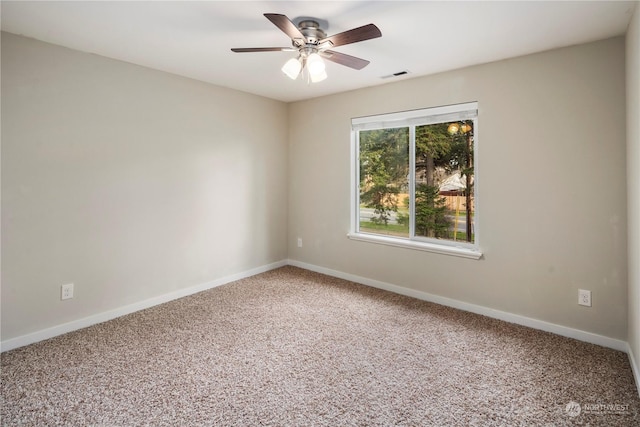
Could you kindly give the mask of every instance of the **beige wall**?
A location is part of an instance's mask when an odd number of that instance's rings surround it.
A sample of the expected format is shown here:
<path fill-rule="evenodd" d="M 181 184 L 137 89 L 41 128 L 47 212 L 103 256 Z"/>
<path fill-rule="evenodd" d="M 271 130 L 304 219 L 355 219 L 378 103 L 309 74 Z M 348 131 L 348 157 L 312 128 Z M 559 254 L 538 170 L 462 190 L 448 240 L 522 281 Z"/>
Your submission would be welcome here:
<path fill-rule="evenodd" d="M 290 104 L 289 147 L 289 258 L 293 260 L 589 332 L 621 340 L 627 339 L 627 285 L 625 132 L 625 47 L 623 37 L 612 39 L 321 98 Z M 471 101 L 479 101 L 479 144 L 477 180 L 478 232 L 484 259 L 474 260 L 349 240 L 350 194 L 350 118 Z M 593 308 L 577 306 L 578 288 L 592 290 Z M 303 238 L 304 247 L 296 246 L 296 237 Z"/>
<path fill-rule="evenodd" d="M 627 76 L 627 167 L 629 238 L 628 250 L 629 270 L 629 293 L 628 340 L 635 366 L 636 382 L 640 392 L 640 249 L 640 7 L 637 5 L 629 27 L 626 40 Z"/>
<path fill-rule="evenodd" d="M 625 44 L 618 38 L 286 105 L 282 103 L 3 33 L 2 43 L 2 341 L 288 258 L 445 297 L 628 341 L 636 355 L 640 353 L 637 263 L 629 262 L 630 301 L 627 306 L 626 160 L 629 164 L 628 181 L 637 183 L 638 132 L 629 127 L 628 160 L 625 155 Z M 479 239 L 485 257 L 478 261 L 349 240 L 349 130 L 352 117 L 469 101 L 479 101 L 478 206 Z M 627 42 L 627 79 L 638 88 L 638 12 Z M 59 285 L 73 281 L 77 295 L 72 301 L 59 301 Z M 593 290 L 593 308 L 577 306 L 577 288 Z M 629 186 L 630 214 L 638 211 L 638 187 Z M 629 117 L 639 117 L 637 96 L 628 97 Z M 639 252 L 637 237 L 629 241 L 629 259 Z M 638 234 L 638 220 L 631 220 L 629 232 Z M 295 238 L 302 237 L 305 245 L 298 249 Z"/>
<path fill-rule="evenodd" d="M 287 258 L 287 111 L 286 104 L 156 71 L 3 33 L 2 38 L 2 341 L 248 270 Z M 75 283 L 75 299 L 60 302 L 60 284 Z"/>

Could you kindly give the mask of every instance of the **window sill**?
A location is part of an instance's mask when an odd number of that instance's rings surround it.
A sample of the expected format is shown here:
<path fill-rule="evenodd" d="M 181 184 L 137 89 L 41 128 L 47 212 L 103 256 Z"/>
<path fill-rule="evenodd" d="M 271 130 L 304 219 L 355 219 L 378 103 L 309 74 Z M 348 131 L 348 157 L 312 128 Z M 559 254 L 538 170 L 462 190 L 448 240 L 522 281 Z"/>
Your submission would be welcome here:
<path fill-rule="evenodd" d="M 357 233 L 348 233 L 347 237 L 353 240 L 373 243 L 423 251 L 472 259 L 480 259 L 482 256 L 482 252 L 469 248 L 454 246 L 440 245 L 431 243 L 414 241 L 413 240 L 394 238 L 371 234 Z"/>

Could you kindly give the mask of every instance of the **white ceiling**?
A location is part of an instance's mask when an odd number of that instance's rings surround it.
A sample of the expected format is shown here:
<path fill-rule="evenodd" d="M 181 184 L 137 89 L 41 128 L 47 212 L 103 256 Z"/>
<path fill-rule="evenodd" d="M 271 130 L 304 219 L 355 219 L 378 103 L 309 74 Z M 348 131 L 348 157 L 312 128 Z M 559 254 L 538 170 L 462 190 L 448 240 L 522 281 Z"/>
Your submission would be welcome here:
<path fill-rule="evenodd" d="M 152 2 L 94 1 L 47 2 L 1 1 L 1 30 L 76 49 L 283 101 L 295 101 L 425 75 L 624 34 L 636 2 L 597 1 L 578 2 L 536 1 L 519 2 L 395 1 L 201 1 Z M 264 17 L 263 13 L 284 13 L 296 23 L 300 17 L 311 17 L 328 24 L 324 29 L 330 35 L 371 23 L 380 27 L 383 37 L 333 49 L 340 52 L 370 60 L 371 64 L 359 71 L 328 62 L 327 66 L 328 80 L 310 85 L 303 80 L 291 81 L 279 69 L 294 52 L 232 53 L 231 47 L 253 47 L 290 46 L 289 38 Z M 406 69 L 410 74 L 401 77 L 381 78 Z"/>

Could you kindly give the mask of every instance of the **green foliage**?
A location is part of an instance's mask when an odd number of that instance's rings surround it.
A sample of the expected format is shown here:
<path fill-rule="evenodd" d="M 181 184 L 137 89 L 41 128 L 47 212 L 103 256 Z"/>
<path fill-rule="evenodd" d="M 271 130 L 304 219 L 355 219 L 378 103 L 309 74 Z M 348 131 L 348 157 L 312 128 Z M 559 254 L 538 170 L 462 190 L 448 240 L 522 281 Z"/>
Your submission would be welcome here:
<path fill-rule="evenodd" d="M 435 167 L 442 167 L 448 170 L 451 169 L 450 159 L 451 149 L 451 137 L 447 131 L 447 123 L 440 124 L 417 126 L 415 131 L 416 155 L 416 175 L 420 177 L 421 173 L 428 179 L 433 177 L 426 177 L 429 173 L 433 174 Z"/>
<path fill-rule="evenodd" d="M 470 134 L 463 134 L 459 133 L 455 135 L 451 136 L 450 149 L 448 159 L 451 168 L 461 170 L 464 175 L 468 170 L 471 176 L 473 174 L 473 168 L 467 165 L 473 165 L 473 144 L 469 144 L 469 137 L 473 138 L 473 133 Z"/>
<path fill-rule="evenodd" d="M 399 128 L 364 131 L 360 132 L 360 199 L 368 208 L 373 208 L 376 215 L 370 221 L 387 225 L 392 212 L 397 212 L 398 206 L 398 194 L 406 185 L 409 163 L 408 159 L 409 145 L 409 135 L 408 128 Z"/>
<path fill-rule="evenodd" d="M 422 184 L 416 185 L 415 198 L 415 234 L 421 236 L 439 238 L 447 238 L 449 233 L 450 223 L 446 216 L 447 210 L 445 203 L 445 199 L 439 195 L 438 187 Z"/>
<path fill-rule="evenodd" d="M 374 185 L 361 194 L 361 201 L 368 207 L 374 208 L 374 212 L 377 216 L 371 217 L 371 222 L 378 223 L 382 223 L 386 225 L 391 217 L 391 212 L 397 212 L 398 208 L 397 203 L 397 195 L 399 191 L 398 189 L 387 185 Z"/>
<path fill-rule="evenodd" d="M 439 194 L 439 186 L 444 176 L 457 172 L 469 177 L 465 182 L 468 187 L 463 191 L 467 197 L 466 215 L 470 222 L 473 215 L 470 202 L 474 190 L 469 180 L 473 175 L 473 121 L 458 122 L 460 128 L 465 125 L 468 131 L 451 135 L 448 131 L 449 123 L 415 126 L 415 234 L 427 237 L 452 239 L 461 236 L 461 232 L 454 231 L 452 221 L 447 218 L 446 199 Z M 389 230 L 394 227 L 408 230 L 410 214 L 398 211 L 399 195 L 408 191 L 409 158 L 409 127 L 361 131 L 359 135 L 360 153 L 360 200 L 363 205 L 374 210 L 375 215 L 368 224 L 368 228 Z M 474 241 L 470 224 L 464 237 L 469 241 Z M 389 222 L 395 212 L 397 225 Z M 407 197 L 404 201 L 405 206 L 409 207 L 409 201 Z"/>
<path fill-rule="evenodd" d="M 408 224 L 404 225 L 396 224 L 390 224 L 386 225 L 380 224 L 376 224 L 369 221 L 360 221 L 360 230 L 365 231 L 374 232 L 378 234 L 394 235 L 395 236 L 406 237 L 408 234 Z"/>
<path fill-rule="evenodd" d="M 398 212 L 396 216 L 397 223 L 404 226 L 409 227 L 410 217 L 409 212 L 405 213 Z M 409 209 L 410 203 L 409 197 L 405 197 L 403 201 L 404 206 Z"/>

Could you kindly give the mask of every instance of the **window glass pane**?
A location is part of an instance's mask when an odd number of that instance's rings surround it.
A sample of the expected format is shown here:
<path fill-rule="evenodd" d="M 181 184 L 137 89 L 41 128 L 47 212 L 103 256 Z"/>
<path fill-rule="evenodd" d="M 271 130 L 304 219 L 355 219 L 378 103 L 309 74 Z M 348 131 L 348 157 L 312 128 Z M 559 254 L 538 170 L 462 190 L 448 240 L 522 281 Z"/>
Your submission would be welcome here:
<path fill-rule="evenodd" d="M 362 232 L 405 237 L 409 237 L 409 187 L 408 183 L 409 169 L 409 127 L 394 128 L 359 131 L 360 164 L 359 179 L 359 228 Z"/>
<path fill-rule="evenodd" d="M 467 120 L 449 122 L 415 127 L 415 236 L 473 243 L 475 238 L 474 233 L 473 172 L 473 120 Z"/>

